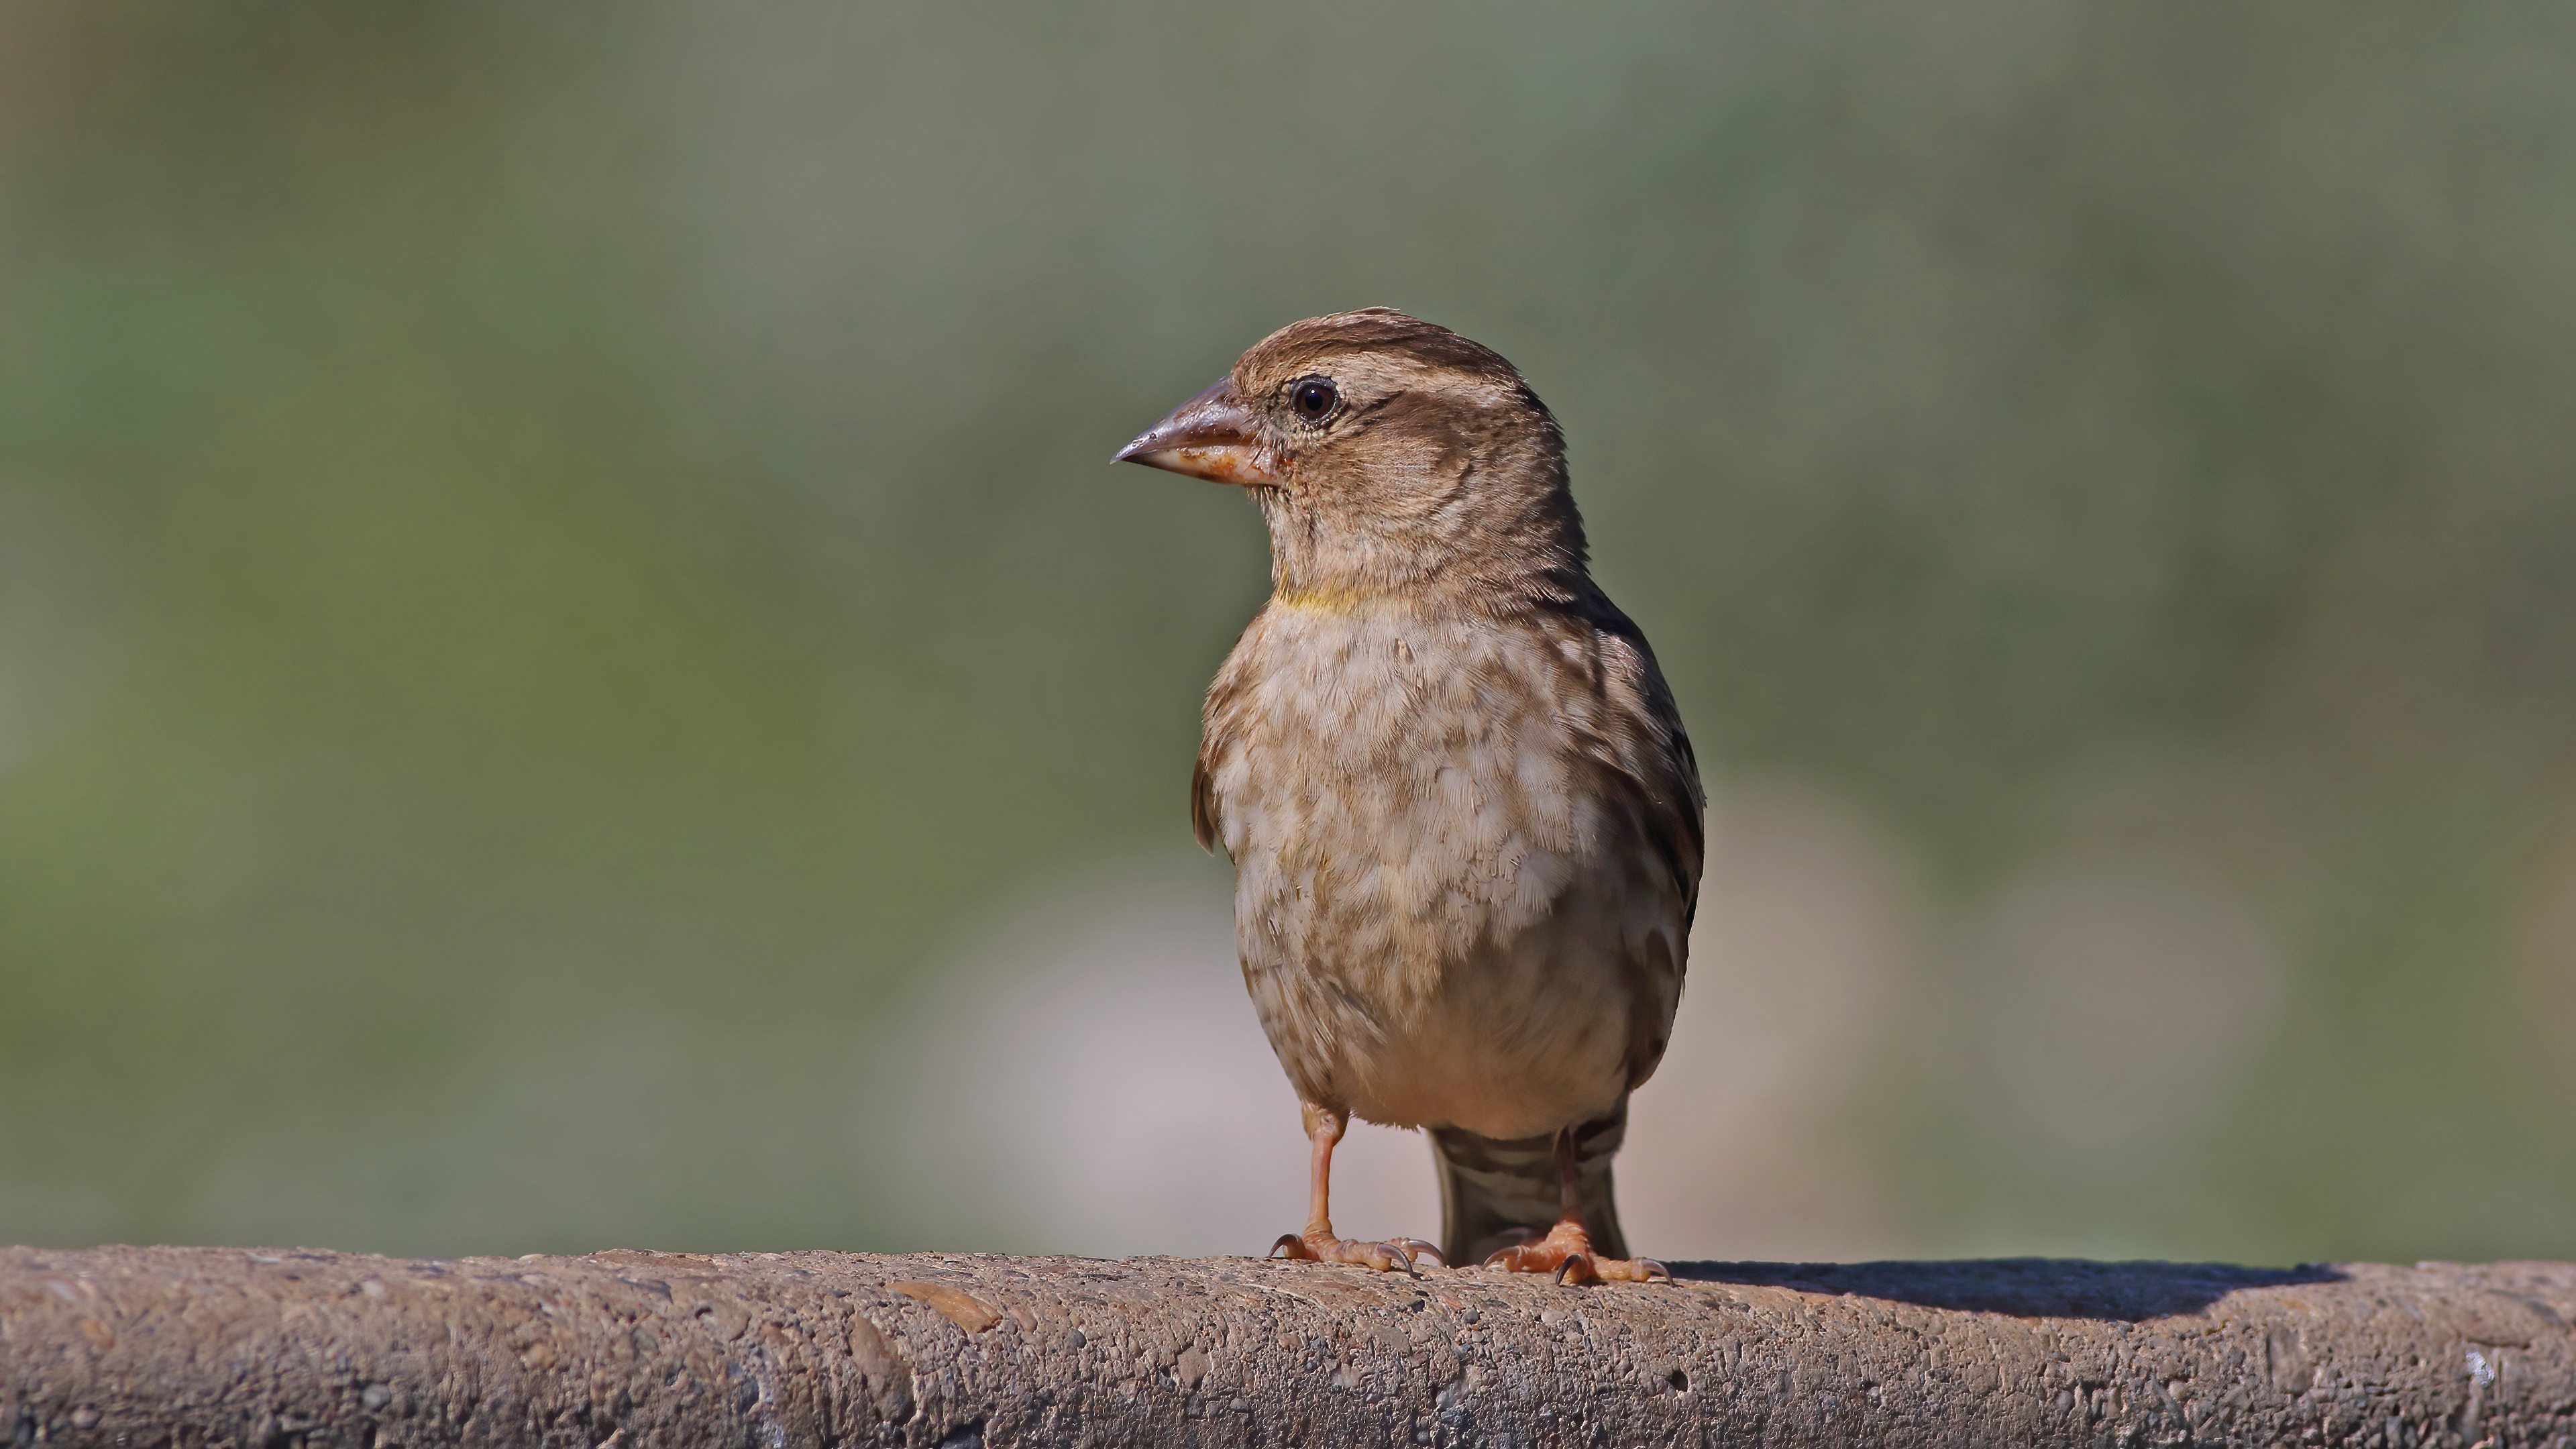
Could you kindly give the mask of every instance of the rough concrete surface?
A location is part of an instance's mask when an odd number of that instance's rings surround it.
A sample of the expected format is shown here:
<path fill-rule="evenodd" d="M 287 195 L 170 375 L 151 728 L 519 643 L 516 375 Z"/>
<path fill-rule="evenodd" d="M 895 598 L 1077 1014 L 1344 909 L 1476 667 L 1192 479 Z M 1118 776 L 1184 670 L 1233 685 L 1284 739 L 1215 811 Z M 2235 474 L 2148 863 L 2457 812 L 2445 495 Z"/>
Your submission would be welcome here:
<path fill-rule="evenodd" d="M 2561 1264 L 2239 1267 L 2032 1260 L 1815 1266 L 1691 1263 L 1675 1284 L 1568 1287 L 1476 1269 L 1410 1278 L 1307 1263 L 794 1253 L 708 1256 L 622 1251 L 572 1258 L 409 1260 L 314 1251 L 120 1247 L 84 1251 L 0 1250 L 0 1433 L 16 1444 L 705 1446 L 1157 1444 L 1607 1446 L 1656 1445 L 2576 1445 L 2576 1267 Z"/>

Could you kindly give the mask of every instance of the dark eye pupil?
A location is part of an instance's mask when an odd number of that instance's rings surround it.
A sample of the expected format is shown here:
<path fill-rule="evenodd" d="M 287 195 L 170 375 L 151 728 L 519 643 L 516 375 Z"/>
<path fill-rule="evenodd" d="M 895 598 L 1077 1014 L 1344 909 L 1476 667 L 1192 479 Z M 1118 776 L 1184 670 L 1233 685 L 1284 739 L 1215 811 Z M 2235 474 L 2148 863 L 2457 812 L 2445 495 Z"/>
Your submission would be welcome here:
<path fill-rule="evenodd" d="M 1303 417 L 1310 420 L 1320 419 L 1332 409 L 1337 399 L 1337 392 L 1330 382 L 1318 379 L 1300 383 L 1294 391 L 1292 401 L 1295 410 Z"/>

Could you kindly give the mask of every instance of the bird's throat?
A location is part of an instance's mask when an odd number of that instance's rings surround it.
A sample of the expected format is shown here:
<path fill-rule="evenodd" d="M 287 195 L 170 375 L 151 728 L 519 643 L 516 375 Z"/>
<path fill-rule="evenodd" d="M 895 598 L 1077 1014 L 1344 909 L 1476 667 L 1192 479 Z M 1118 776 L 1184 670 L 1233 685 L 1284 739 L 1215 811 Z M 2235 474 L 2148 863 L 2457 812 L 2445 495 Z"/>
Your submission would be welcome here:
<path fill-rule="evenodd" d="M 1276 607 L 1308 613 L 1345 616 L 1358 613 L 1391 597 L 1383 591 L 1343 585 L 1318 585 L 1314 586 L 1280 586 L 1273 589 L 1272 602 Z"/>

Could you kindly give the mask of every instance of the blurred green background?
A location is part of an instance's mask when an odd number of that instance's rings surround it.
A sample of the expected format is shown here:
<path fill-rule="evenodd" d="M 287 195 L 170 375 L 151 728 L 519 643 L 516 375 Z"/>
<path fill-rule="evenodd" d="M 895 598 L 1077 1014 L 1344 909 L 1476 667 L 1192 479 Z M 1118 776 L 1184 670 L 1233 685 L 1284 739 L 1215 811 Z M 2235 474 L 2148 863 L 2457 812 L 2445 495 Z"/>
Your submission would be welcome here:
<path fill-rule="evenodd" d="M 1381 302 L 1451 325 L 1514 358 L 1564 420 L 1604 582 L 1655 640 L 1710 769 L 1720 850 L 1690 1007 L 1758 1042 L 1841 1013 L 1776 1073 L 1730 1097 L 1713 1025 L 1640 1100 L 1694 1138 L 1708 1206 L 1637 1165 L 1672 1254 L 2067 1252 L 2262 1259 L 2576 1256 L 2576 97 L 2576 15 L 2544 8 L 1806 0 L 1721 6 L 511 5 L 43 0 L 0 8 L 0 1242 L 253 1241 L 443 1254 L 603 1248 L 1139 1246 L 1074 1228 L 1047 1172 L 946 1103 L 1036 1070 L 956 981 L 1143 1065 L 1102 1111 L 1190 1098 L 1189 1017 L 1084 1012 L 1083 975 L 1038 993 L 993 960 L 1058 960 L 1062 920 L 1186 920 L 1189 968 L 1251 1029 L 1223 949 L 1224 869 L 1190 856 L 1183 800 L 1201 688 L 1266 587 L 1258 518 L 1227 492 L 1104 460 L 1281 322 Z M 1099 1190 L 1151 1198 L 1224 1123 Z M 1235 1234 L 1251 1252 L 1299 1212 L 1293 1191 Z"/>

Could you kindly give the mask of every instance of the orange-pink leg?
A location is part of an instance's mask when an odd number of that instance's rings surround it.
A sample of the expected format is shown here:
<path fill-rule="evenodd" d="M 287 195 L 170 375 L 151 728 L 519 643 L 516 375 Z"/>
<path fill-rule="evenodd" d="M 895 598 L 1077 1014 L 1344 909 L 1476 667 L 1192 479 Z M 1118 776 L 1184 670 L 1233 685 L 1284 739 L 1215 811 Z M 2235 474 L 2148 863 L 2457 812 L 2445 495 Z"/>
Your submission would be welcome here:
<path fill-rule="evenodd" d="M 1494 1253 L 1485 1264 L 1516 1272 L 1552 1272 L 1560 1283 L 1586 1283 L 1602 1281 L 1649 1281 L 1658 1277 L 1668 1280 L 1673 1276 L 1665 1265 L 1651 1258 L 1613 1259 L 1596 1255 L 1581 1220 L 1579 1168 L 1572 1129 L 1559 1132 L 1554 1149 L 1561 1182 L 1561 1217 L 1545 1236 Z"/>
<path fill-rule="evenodd" d="M 1305 1103 L 1302 1107 L 1305 1128 L 1310 1140 L 1310 1212 L 1304 1233 L 1282 1235 L 1271 1250 L 1271 1256 L 1358 1265 L 1384 1271 L 1404 1271 L 1419 1278 L 1416 1259 L 1428 1256 L 1435 1264 L 1443 1262 L 1434 1245 L 1413 1237 L 1380 1242 L 1344 1240 L 1335 1235 L 1329 1217 L 1330 1168 L 1333 1151 L 1347 1129 L 1348 1112 Z"/>

